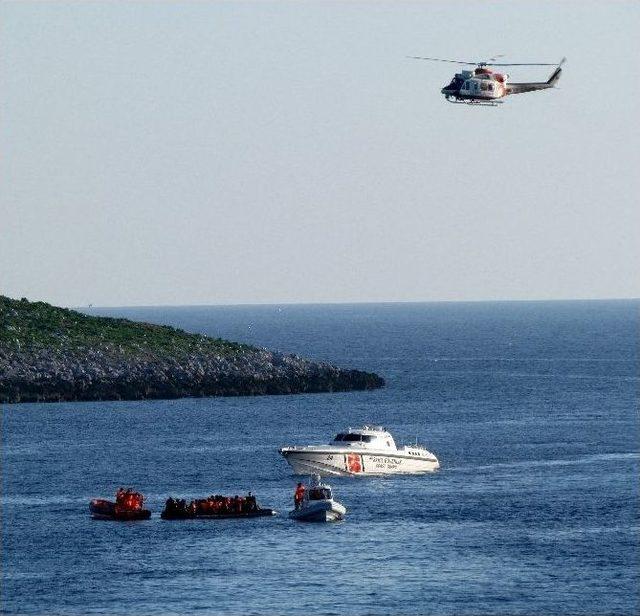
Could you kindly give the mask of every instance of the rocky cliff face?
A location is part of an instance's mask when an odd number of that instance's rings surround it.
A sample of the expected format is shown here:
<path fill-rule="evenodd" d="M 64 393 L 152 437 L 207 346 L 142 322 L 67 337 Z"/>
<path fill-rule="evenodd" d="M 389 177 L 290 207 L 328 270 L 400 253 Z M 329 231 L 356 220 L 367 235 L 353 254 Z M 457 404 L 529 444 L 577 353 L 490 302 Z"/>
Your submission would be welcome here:
<path fill-rule="evenodd" d="M 384 386 L 383 379 L 374 374 L 353 370 L 344 370 L 329 364 L 313 362 L 302 358 L 185 332 L 173 328 L 104 317 L 92 317 L 39 302 L 19 301 L 0 296 L 0 402 L 14 402 L 133 399 L 308 393 L 372 389 Z"/>

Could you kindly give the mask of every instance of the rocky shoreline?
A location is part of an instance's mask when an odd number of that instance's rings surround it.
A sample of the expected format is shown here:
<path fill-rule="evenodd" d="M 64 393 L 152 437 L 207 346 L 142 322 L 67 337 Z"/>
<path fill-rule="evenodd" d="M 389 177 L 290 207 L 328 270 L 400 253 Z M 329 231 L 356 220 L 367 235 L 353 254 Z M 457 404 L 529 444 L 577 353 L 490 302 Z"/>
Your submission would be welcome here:
<path fill-rule="evenodd" d="M 298 356 L 284 354 L 189 333 L 172 328 L 103 317 L 92 317 L 39 302 L 35 303 L 0 297 L 0 403 L 106 400 L 168 399 L 172 398 L 333 392 L 380 388 L 385 381 L 376 374 L 339 368 L 327 363 L 309 361 Z M 29 307 L 37 307 L 35 317 Z"/>

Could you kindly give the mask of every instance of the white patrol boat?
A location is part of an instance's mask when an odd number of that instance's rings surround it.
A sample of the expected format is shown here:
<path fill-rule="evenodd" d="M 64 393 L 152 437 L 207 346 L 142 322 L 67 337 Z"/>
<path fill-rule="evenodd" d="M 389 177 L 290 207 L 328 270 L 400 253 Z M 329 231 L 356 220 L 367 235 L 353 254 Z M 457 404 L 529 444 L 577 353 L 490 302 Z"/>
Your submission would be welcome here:
<path fill-rule="evenodd" d="M 340 503 L 334 500 L 331 488 L 330 486 L 321 482 L 319 476 L 316 474 L 312 476 L 310 488 L 305 491 L 304 497 L 297 508 L 289 512 L 289 517 L 298 521 L 319 522 L 326 522 L 339 521 L 344 519 L 346 512 L 346 508 Z"/>
<path fill-rule="evenodd" d="M 376 476 L 396 474 L 416 474 L 434 471 L 440 467 L 436 456 L 418 444 L 398 448 L 391 434 L 382 427 L 365 425 L 361 428 L 348 430 L 340 433 L 327 445 L 317 445 L 282 447 L 279 452 L 293 468 L 296 474 L 311 474 L 316 473 L 322 475 Z"/>

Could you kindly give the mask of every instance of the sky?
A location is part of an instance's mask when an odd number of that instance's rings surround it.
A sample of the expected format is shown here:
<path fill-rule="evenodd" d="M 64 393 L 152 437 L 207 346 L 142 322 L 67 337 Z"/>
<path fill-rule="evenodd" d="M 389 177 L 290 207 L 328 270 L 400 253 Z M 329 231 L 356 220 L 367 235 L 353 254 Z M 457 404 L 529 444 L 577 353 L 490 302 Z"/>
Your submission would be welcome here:
<path fill-rule="evenodd" d="M 480 2 L 447 0 L 423 2 L 0 2 L 0 293 L 68 306 L 181 305 L 200 304 L 640 298 L 640 207 L 640 124 L 638 120 L 640 40 L 640 2 Z M 510 97 L 498 108 L 447 104 L 439 91 L 455 73 L 455 65 L 406 59 L 411 55 L 480 60 L 502 53 L 506 62 L 555 62 L 568 57 L 557 89 Z M 513 81 L 545 80 L 554 67 L 510 67 Z"/>

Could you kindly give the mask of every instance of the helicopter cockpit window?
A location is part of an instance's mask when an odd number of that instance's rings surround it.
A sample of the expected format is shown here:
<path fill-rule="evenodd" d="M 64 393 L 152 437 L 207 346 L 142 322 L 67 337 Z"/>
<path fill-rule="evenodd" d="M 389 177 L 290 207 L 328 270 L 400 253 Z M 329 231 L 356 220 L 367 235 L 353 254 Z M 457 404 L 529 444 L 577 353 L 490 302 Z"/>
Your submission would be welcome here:
<path fill-rule="evenodd" d="M 484 80 L 481 84 L 481 88 L 483 91 L 487 91 L 488 89 L 488 85 Z"/>
<path fill-rule="evenodd" d="M 493 91 L 494 90 L 493 85 L 494 84 L 488 84 L 488 87 L 489 91 Z"/>

